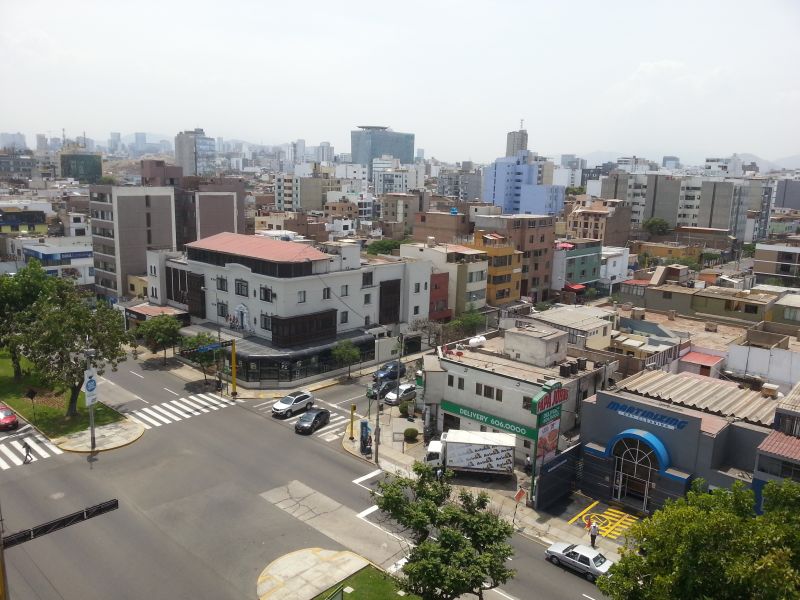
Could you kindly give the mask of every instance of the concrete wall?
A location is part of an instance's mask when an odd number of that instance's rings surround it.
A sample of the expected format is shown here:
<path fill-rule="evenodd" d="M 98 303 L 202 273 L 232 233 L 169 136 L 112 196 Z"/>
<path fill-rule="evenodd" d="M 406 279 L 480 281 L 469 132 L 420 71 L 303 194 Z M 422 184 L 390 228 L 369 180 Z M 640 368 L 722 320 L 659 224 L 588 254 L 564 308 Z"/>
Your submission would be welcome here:
<path fill-rule="evenodd" d="M 777 348 L 769 349 L 738 345 L 730 345 L 728 349 L 727 369 L 738 373 L 759 376 L 772 383 L 778 384 L 784 392 L 800 380 L 800 353 Z"/>
<path fill-rule="evenodd" d="M 556 336 L 547 340 L 533 337 L 526 333 L 517 331 L 505 330 L 504 350 L 513 358 L 522 362 L 542 367 L 548 367 L 564 361 L 567 355 L 567 332 L 559 331 Z"/>

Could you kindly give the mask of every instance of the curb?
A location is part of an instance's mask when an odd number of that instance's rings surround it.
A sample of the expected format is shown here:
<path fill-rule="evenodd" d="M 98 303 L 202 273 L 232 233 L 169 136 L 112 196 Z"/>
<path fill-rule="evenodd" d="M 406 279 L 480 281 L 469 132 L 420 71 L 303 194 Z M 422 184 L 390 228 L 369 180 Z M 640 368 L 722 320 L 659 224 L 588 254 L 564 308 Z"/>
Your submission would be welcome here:
<path fill-rule="evenodd" d="M 131 445 L 140 439 L 145 434 L 145 429 L 140 426 L 141 432 L 134 438 L 116 446 L 100 449 L 90 450 L 82 450 L 66 448 L 57 443 L 54 442 L 54 439 L 48 438 L 54 445 L 64 452 L 68 452 L 76 454 L 94 454 L 111 451 Z M 126 417 L 126 421 L 133 422 Z"/>

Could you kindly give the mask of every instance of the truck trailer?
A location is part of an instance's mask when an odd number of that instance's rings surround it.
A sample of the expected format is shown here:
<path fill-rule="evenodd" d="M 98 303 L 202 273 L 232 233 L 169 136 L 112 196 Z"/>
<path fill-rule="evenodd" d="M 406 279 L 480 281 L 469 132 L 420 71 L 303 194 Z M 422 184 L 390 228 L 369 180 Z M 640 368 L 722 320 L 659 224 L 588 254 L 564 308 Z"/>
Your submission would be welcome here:
<path fill-rule="evenodd" d="M 516 436 L 510 433 L 451 430 L 442 434 L 440 440 L 430 441 L 426 452 L 425 463 L 435 468 L 441 467 L 458 472 L 474 473 L 485 475 L 513 475 L 516 444 Z"/>

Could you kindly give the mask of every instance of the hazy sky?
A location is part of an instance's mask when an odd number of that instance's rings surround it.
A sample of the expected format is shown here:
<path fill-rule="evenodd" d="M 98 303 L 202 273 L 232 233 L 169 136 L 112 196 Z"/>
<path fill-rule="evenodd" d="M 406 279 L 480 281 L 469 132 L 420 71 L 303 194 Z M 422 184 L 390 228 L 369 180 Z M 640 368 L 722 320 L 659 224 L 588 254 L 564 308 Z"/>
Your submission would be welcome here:
<path fill-rule="evenodd" d="M 162 1 L 0 0 L 0 131 L 23 131 L 32 146 L 37 132 L 75 136 L 82 132 L 104 143 L 110 131 L 174 133 L 182 129 L 204 127 L 208 135 L 275 144 L 303 137 L 308 145 L 330 140 L 338 153 L 350 149 L 350 130 L 359 124 L 380 124 L 416 134 L 416 146 L 443 160 L 489 161 L 505 152 L 505 135 L 524 118 L 532 150 L 551 155 L 610 150 L 658 159 L 664 154 L 677 154 L 685 161 L 699 161 L 705 156 L 750 152 L 771 160 L 800 152 L 800 1 L 769 1 L 524 1 L 324 2 L 308 1 Z"/>

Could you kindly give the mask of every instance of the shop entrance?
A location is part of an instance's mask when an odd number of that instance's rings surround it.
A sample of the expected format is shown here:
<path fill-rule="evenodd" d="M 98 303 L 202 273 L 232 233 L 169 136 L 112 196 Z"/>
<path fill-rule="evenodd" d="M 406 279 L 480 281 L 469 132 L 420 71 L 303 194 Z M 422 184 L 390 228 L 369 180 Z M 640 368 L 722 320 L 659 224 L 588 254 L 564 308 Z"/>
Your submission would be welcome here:
<path fill-rule="evenodd" d="M 660 466 L 655 451 L 646 443 L 638 439 L 630 438 L 622 438 L 615 445 L 613 449 L 615 464 L 613 498 L 618 501 L 646 512 L 651 488 L 655 481 Z"/>

